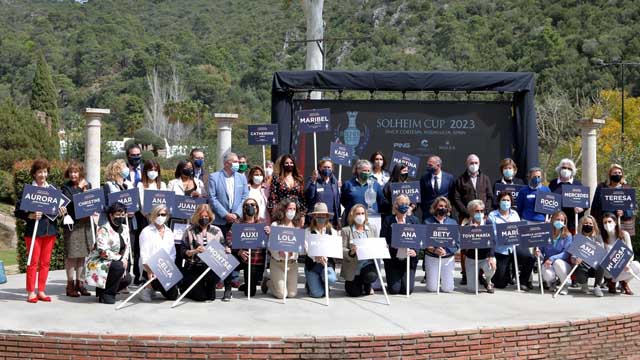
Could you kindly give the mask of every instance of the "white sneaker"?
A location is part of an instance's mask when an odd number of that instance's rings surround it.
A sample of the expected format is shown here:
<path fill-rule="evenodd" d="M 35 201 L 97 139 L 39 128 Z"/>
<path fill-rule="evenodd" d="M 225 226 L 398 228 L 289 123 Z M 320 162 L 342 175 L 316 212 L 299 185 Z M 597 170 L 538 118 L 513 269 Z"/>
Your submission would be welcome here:
<path fill-rule="evenodd" d="M 594 296 L 599 297 L 603 297 L 603 293 L 601 288 L 599 286 L 595 286 L 597 287 L 594 287 L 593 292 Z"/>
<path fill-rule="evenodd" d="M 152 300 L 152 296 L 153 290 L 149 289 L 143 289 L 140 293 L 140 297 L 141 301 L 146 302 L 151 302 Z"/>
<path fill-rule="evenodd" d="M 568 295 L 568 288 L 569 287 L 565 286 L 560 290 L 559 294 L 562 295 Z"/>
<path fill-rule="evenodd" d="M 581 284 L 581 291 L 585 294 L 589 294 L 589 287 L 587 283 L 583 283 L 585 284 Z"/>

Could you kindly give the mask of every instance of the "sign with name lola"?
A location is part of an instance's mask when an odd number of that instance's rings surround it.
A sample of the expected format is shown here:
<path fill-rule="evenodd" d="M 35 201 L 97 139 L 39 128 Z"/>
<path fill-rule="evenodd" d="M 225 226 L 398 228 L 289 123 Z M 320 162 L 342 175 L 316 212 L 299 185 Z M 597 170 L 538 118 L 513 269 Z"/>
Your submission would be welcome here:
<path fill-rule="evenodd" d="M 404 164 L 408 167 L 409 171 L 409 177 L 415 178 L 417 176 L 417 172 L 420 164 L 420 159 L 419 157 L 397 151 L 393 151 L 391 160 L 388 171 L 391 173 L 395 164 Z"/>
<path fill-rule="evenodd" d="M 239 261 L 231 254 L 225 252 L 225 248 L 217 241 L 211 241 L 205 248 L 206 251 L 202 253 L 198 253 L 197 256 L 222 280 L 229 276 L 235 268 L 239 265 Z"/>
<path fill-rule="evenodd" d="M 340 236 L 329 235 L 325 234 L 310 234 L 306 239 L 307 251 L 307 255 L 312 257 L 321 256 L 341 259 L 343 258 L 342 239 Z"/>
<path fill-rule="evenodd" d="M 426 230 L 426 235 L 424 247 L 441 247 L 445 248 L 448 247 L 452 248 L 455 247 L 459 240 L 459 231 L 460 227 L 456 224 L 425 224 Z"/>
<path fill-rule="evenodd" d="M 354 151 L 353 147 L 349 145 L 332 142 L 330 146 L 330 158 L 333 163 L 339 165 L 347 166 L 351 166 L 351 161 L 354 156 Z"/>
<path fill-rule="evenodd" d="M 612 279 L 617 279 L 624 270 L 633 257 L 634 255 L 633 251 L 626 246 L 622 241 L 616 241 L 616 242 L 605 257 L 602 262 L 600 266 L 608 273 L 609 273 Z"/>
<path fill-rule="evenodd" d="M 550 192 L 537 191 L 535 202 L 535 212 L 545 214 L 552 214 L 561 209 L 562 195 Z"/>
<path fill-rule="evenodd" d="M 104 192 L 102 188 L 98 188 L 96 189 L 90 190 L 79 193 L 73 195 L 73 202 L 75 213 L 76 220 L 88 217 L 96 213 L 100 213 L 104 205 Z"/>
<path fill-rule="evenodd" d="M 391 246 L 398 248 L 402 248 L 421 249 L 426 237 L 426 226 L 419 224 L 396 224 L 392 224 L 392 237 Z"/>
<path fill-rule="evenodd" d="M 496 232 L 496 246 L 508 246 L 519 245 L 520 241 L 519 226 L 526 225 L 526 222 L 511 222 L 509 223 L 503 223 L 495 224 Z"/>
<path fill-rule="evenodd" d="M 163 190 L 144 190 L 144 194 L 143 211 L 144 214 L 149 214 L 155 206 L 162 205 L 167 207 L 172 217 L 173 213 L 173 210 L 175 206 L 175 194 L 173 191 Z"/>
<path fill-rule="evenodd" d="M 519 191 L 527 185 L 510 184 L 496 183 L 495 186 L 495 194 L 493 194 L 497 197 L 500 193 L 505 192 L 509 192 L 512 196 L 513 200 L 512 205 L 512 207 L 516 208 L 516 202 L 518 195 Z"/>
<path fill-rule="evenodd" d="M 493 227 L 492 225 L 482 225 L 478 226 L 460 226 L 460 248 L 464 250 L 465 249 L 476 249 L 491 248 L 492 244 L 492 240 L 494 236 Z"/>
<path fill-rule="evenodd" d="M 518 230 L 520 235 L 520 246 L 527 247 L 527 248 L 532 247 L 544 246 L 551 243 L 552 227 L 551 223 L 542 223 L 538 224 L 531 224 L 523 225 L 519 226 Z"/>
<path fill-rule="evenodd" d="M 304 244 L 305 235 L 304 230 L 295 228 L 272 226 L 270 231 L 269 242 L 269 249 L 272 251 L 282 251 L 287 252 L 302 253 Z"/>
<path fill-rule="evenodd" d="M 20 205 L 20 209 L 24 211 L 35 212 L 41 212 L 47 215 L 56 215 L 59 208 L 63 205 L 61 202 L 62 193 L 54 187 L 40 187 L 27 184 L 24 187 L 23 193 Z"/>
<path fill-rule="evenodd" d="M 403 182 L 405 183 L 398 182 L 390 183 L 392 199 L 392 203 L 395 199 L 398 195 L 406 195 L 411 203 L 420 203 L 421 199 L 420 194 L 420 183 L 417 181 L 413 181 L 411 182 Z"/>
<path fill-rule="evenodd" d="M 122 203 L 126 208 L 126 212 L 134 212 L 138 211 L 140 207 L 139 203 L 139 193 L 138 189 L 130 189 L 121 191 L 108 194 L 108 204 L 112 204 L 116 202 Z"/>
<path fill-rule="evenodd" d="M 356 253 L 358 260 L 379 259 L 386 259 L 390 258 L 389 250 L 385 238 L 355 238 L 351 240 L 356 247 Z"/>
<path fill-rule="evenodd" d="M 582 259 L 585 263 L 594 268 L 600 266 L 607 253 L 604 246 L 590 238 L 584 236 L 580 234 L 577 234 L 573 236 L 572 242 L 568 250 L 568 251 L 573 257 Z"/>
<path fill-rule="evenodd" d="M 155 276 L 162 286 L 167 291 L 177 284 L 183 277 L 181 272 L 176 266 L 174 261 L 170 256 L 165 249 L 160 249 L 150 257 L 147 264 Z"/>
<path fill-rule="evenodd" d="M 197 207 L 202 204 L 205 204 L 207 200 L 205 198 L 193 197 L 189 196 L 175 195 L 175 203 L 171 216 L 175 218 L 184 219 L 190 219 L 195 212 Z"/>
<path fill-rule="evenodd" d="M 581 208 L 586 209 L 590 207 L 590 190 L 588 186 L 570 185 L 566 184 L 562 186 L 562 208 L 573 208 L 577 207 Z"/>
<path fill-rule="evenodd" d="M 248 125 L 248 137 L 247 135 L 249 145 L 277 145 L 278 141 L 278 125 Z"/>
<path fill-rule="evenodd" d="M 601 191 L 602 209 L 608 211 L 613 211 L 622 210 L 624 211 L 637 209 L 636 196 L 635 189 L 613 188 L 602 188 Z"/>
<path fill-rule="evenodd" d="M 234 223 L 231 228 L 232 234 L 232 249 L 261 249 L 267 247 L 267 235 L 265 232 L 265 224 L 246 224 Z"/>
<path fill-rule="evenodd" d="M 296 118 L 299 124 L 299 132 L 302 133 L 325 132 L 330 130 L 330 114 L 331 112 L 329 108 L 322 109 L 300 110 L 296 112 Z"/>

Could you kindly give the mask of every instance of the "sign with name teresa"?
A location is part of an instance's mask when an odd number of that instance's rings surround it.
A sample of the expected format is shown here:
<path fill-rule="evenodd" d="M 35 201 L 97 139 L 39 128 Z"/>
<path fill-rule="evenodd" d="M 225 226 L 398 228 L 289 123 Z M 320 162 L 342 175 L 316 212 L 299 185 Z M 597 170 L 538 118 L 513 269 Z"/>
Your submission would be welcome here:
<path fill-rule="evenodd" d="M 495 224 L 496 232 L 496 246 L 511 246 L 520 244 L 520 237 L 518 227 L 522 225 L 526 225 L 526 222 L 512 222 L 506 223 Z"/>
<path fill-rule="evenodd" d="M 429 247 L 444 247 L 442 248 L 451 247 L 449 248 L 455 247 L 459 240 L 459 231 L 460 227 L 456 224 L 425 224 L 426 232 L 426 237 L 425 241 L 424 248 Z"/>
<path fill-rule="evenodd" d="M 140 207 L 139 203 L 139 193 L 138 189 L 130 189 L 121 191 L 108 194 L 108 204 L 112 204 L 116 202 L 122 203 L 126 208 L 126 212 L 134 212 L 138 211 Z"/>
<path fill-rule="evenodd" d="M 404 164 L 408 167 L 409 171 L 409 177 L 415 178 L 417 176 L 418 170 L 420 163 L 420 159 L 419 157 L 397 151 L 393 151 L 391 161 L 388 170 L 391 174 L 396 163 L 397 164 Z"/>
<path fill-rule="evenodd" d="M 272 251 L 279 251 L 300 253 L 303 252 L 304 240 L 305 235 L 303 229 L 292 228 L 286 227 L 272 226 L 270 231 L 269 242 L 269 249 Z"/>
<path fill-rule="evenodd" d="M 167 207 L 171 216 L 172 216 L 175 205 L 175 194 L 173 191 L 163 190 L 144 190 L 143 214 L 149 214 L 155 206 L 162 205 Z"/>
<path fill-rule="evenodd" d="M 551 223 L 541 223 L 539 224 L 531 224 L 523 225 L 519 226 L 518 230 L 520 234 L 520 245 L 524 247 L 533 247 L 544 246 L 551 243 L 552 227 Z"/>
<path fill-rule="evenodd" d="M 277 145 L 278 141 L 278 125 L 248 125 L 248 145 Z"/>
<path fill-rule="evenodd" d="M 321 256 L 341 259 L 343 258 L 342 239 L 340 236 L 329 235 L 325 234 L 309 234 L 305 240 L 307 247 L 307 255 L 312 257 Z"/>
<path fill-rule="evenodd" d="M 590 190 L 588 186 L 570 185 L 566 184 L 562 186 L 562 208 L 573 208 L 577 207 L 581 208 L 586 209 L 590 207 Z"/>
<path fill-rule="evenodd" d="M 300 133 L 308 133 L 330 131 L 330 114 L 331 112 L 329 108 L 322 109 L 300 110 L 296 112 L 296 117 L 299 123 L 299 129 Z"/>
<path fill-rule="evenodd" d="M 495 186 L 495 192 L 494 196 L 496 196 L 497 197 L 499 193 L 505 192 L 509 192 L 513 198 L 512 207 L 516 209 L 516 199 L 517 201 L 519 191 L 527 185 L 510 184 L 496 183 Z"/>
<path fill-rule="evenodd" d="M 171 216 L 175 218 L 184 219 L 190 219 L 195 212 L 197 207 L 202 204 L 206 203 L 206 198 L 193 197 L 189 196 L 175 195 L 175 203 Z"/>
<path fill-rule="evenodd" d="M 419 224 L 396 224 L 392 224 L 392 238 L 391 245 L 396 248 L 402 248 L 421 249 L 426 237 L 426 226 Z"/>
<path fill-rule="evenodd" d="M 377 259 L 386 259 L 390 258 L 389 250 L 385 238 L 355 238 L 351 240 L 354 245 L 356 245 L 356 253 L 358 260 Z"/>
<path fill-rule="evenodd" d="M 413 181 L 411 182 L 406 182 L 402 183 L 400 182 L 390 183 L 392 199 L 392 203 L 395 199 L 398 195 L 406 195 L 411 203 L 420 203 L 421 199 L 420 194 L 420 183 L 417 181 Z"/>
<path fill-rule="evenodd" d="M 232 249 L 259 249 L 266 248 L 267 244 L 267 235 L 265 232 L 265 224 L 246 224 L 234 223 L 231 228 L 232 234 Z"/>
<path fill-rule="evenodd" d="M 206 251 L 202 253 L 198 253 L 197 255 L 222 281 L 239 265 L 239 261 L 231 254 L 226 253 L 224 248 L 218 241 L 211 241 L 205 248 Z"/>
<path fill-rule="evenodd" d="M 561 209 L 562 195 L 550 192 L 537 191 L 535 202 L 535 212 L 545 214 L 552 214 Z"/>
<path fill-rule="evenodd" d="M 568 250 L 568 251 L 573 257 L 582 259 L 585 263 L 594 268 L 600 265 L 607 254 L 604 246 L 591 239 L 580 234 L 577 234 L 573 236 L 572 242 Z"/>
<path fill-rule="evenodd" d="M 75 213 L 76 219 L 80 219 L 88 217 L 96 213 L 100 213 L 104 205 L 104 192 L 102 188 L 98 188 L 96 189 L 90 190 L 79 193 L 73 195 L 73 202 Z"/>
<path fill-rule="evenodd" d="M 351 161 L 355 154 L 352 146 L 338 143 L 332 142 L 330 146 L 330 158 L 333 163 L 339 165 L 347 166 L 351 166 Z"/>
<path fill-rule="evenodd" d="M 637 209 L 636 198 L 636 194 L 635 189 L 613 188 L 602 188 L 601 191 L 602 209 L 608 211 L 613 211 L 622 210 L 624 211 Z"/>
<path fill-rule="evenodd" d="M 616 241 L 616 242 L 602 261 L 601 266 L 604 270 L 610 274 L 613 279 L 617 279 L 618 277 L 623 271 L 634 255 L 633 251 L 626 246 L 622 241 Z"/>
<path fill-rule="evenodd" d="M 492 240 L 494 236 L 493 229 L 493 225 L 482 225 L 478 226 L 460 226 L 460 248 L 464 250 L 465 249 L 474 249 L 491 248 Z"/>
<path fill-rule="evenodd" d="M 174 261 L 166 251 L 165 249 L 160 249 L 149 258 L 148 264 L 147 264 L 164 289 L 168 291 L 170 289 L 174 286 L 183 278 L 182 274 L 176 266 Z"/>
<path fill-rule="evenodd" d="M 40 187 L 27 184 L 24 187 L 23 193 L 20 205 L 20 209 L 24 211 L 35 212 L 41 212 L 48 215 L 55 215 L 61 205 L 61 201 L 62 193 L 58 190 L 52 187 Z"/>

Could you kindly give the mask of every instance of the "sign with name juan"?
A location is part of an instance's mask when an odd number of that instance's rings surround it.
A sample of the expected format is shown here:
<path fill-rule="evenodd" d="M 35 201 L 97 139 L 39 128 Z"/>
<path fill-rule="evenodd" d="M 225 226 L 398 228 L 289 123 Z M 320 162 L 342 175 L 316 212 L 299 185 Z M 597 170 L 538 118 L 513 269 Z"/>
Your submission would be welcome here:
<path fill-rule="evenodd" d="M 511 193 L 513 199 L 512 206 L 512 207 L 516 208 L 516 199 L 517 201 L 519 191 L 527 185 L 510 184 L 496 183 L 495 186 L 495 192 L 494 196 L 499 196 L 497 195 L 503 192 L 507 192 Z"/>
<path fill-rule="evenodd" d="M 392 237 L 391 246 L 398 248 L 402 248 L 421 249 L 426 237 L 426 226 L 419 224 L 396 224 L 392 224 Z"/>
<path fill-rule="evenodd" d="M 88 217 L 96 213 L 100 213 L 103 208 L 105 203 L 104 198 L 104 192 L 102 188 L 95 189 L 78 193 L 73 195 L 73 202 L 75 213 L 76 219 L 80 219 Z"/>
<path fill-rule="evenodd" d="M 351 166 L 351 161 L 355 154 L 352 146 L 338 143 L 332 142 L 330 146 L 330 158 L 333 164 L 341 165 L 346 166 Z"/>
<path fill-rule="evenodd" d="M 126 212 L 134 212 L 138 211 L 140 207 L 139 203 L 139 193 L 138 189 L 130 189 L 121 191 L 108 194 L 108 204 L 112 204 L 116 202 L 122 203 L 126 208 Z"/>
<path fill-rule="evenodd" d="M 590 207 L 590 190 L 588 186 L 570 185 L 566 184 L 562 186 L 562 208 L 573 208 L 577 207 L 581 208 L 586 209 Z"/>
<path fill-rule="evenodd" d="M 482 225 L 478 226 L 460 226 L 460 248 L 464 250 L 465 249 L 474 249 L 491 248 L 492 244 L 492 240 L 494 236 L 493 227 L 492 225 Z"/>
<path fill-rule="evenodd" d="M 296 117 L 298 121 L 299 125 L 299 129 L 300 133 L 304 133 L 323 132 L 330 130 L 330 124 L 331 110 L 328 108 L 322 109 L 300 110 L 296 112 Z"/>
<path fill-rule="evenodd" d="M 265 224 L 241 224 L 237 223 L 232 225 L 231 232 L 232 230 L 232 249 L 261 249 L 267 247 L 267 236 L 265 232 Z"/>
<path fill-rule="evenodd" d="M 173 214 L 173 210 L 175 206 L 175 194 L 173 191 L 163 190 L 144 190 L 144 195 L 143 214 L 149 214 L 155 206 L 162 205 L 167 207 L 171 215 Z"/>
<path fill-rule="evenodd" d="M 496 231 L 496 246 L 508 246 L 519 245 L 520 241 L 519 226 L 526 225 L 526 222 L 511 222 L 509 223 L 501 223 L 495 225 Z"/>
<path fill-rule="evenodd" d="M 411 182 L 403 182 L 405 183 L 398 182 L 390 183 L 392 199 L 392 203 L 395 199 L 398 195 L 406 195 L 411 203 L 420 203 L 421 199 L 420 194 L 420 183 L 417 181 L 413 181 Z"/>
<path fill-rule="evenodd" d="M 425 224 L 426 230 L 426 234 L 424 247 L 455 247 L 459 240 L 459 231 L 460 227 L 456 224 Z"/>
<path fill-rule="evenodd" d="M 23 193 L 20 205 L 20 209 L 24 211 L 35 212 L 41 212 L 48 215 L 55 215 L 61 205 L 61 201 L 62 193 L 58 190 L 52 187 L 40 187 L 27 184 L 24 187 Z"/>
<path fill-rule="evenodd" d="M 269 242 L 269 249 L 272 251 L 279 251 L 299 253 L 303 252 L 304 241 L 305 235 L 304 230 L 295 228 L 286 227 L 272 226 L 270 231 Z"/>
<path fill-rule="evenodd" d="M 602 209 L 608 211 L 614 211 L 621 210 L 625 211 L 630 210 L 637 210 L 636 195 L 635 189 L 615 188 L 602 188 L 601 191 Z"/>
<path fill-rule="evenodd" d="M 573 236 L 572 242 L 568 250 L 568 251 L 573 257 L 582 259 L 585 263 L 594 268 L 600 265 L 607 254 L 604 246 L 591 239 L 580 234 L 577 234 Z"/>
<path fill-rule="evenodd" d="M 176 266 L 174 261 L 166 251 L 165 249 L 161 249 L 152 255 L 147 264 L 164 289 L 167 291 L 177 284 L 183 277 L 181 272 Z"/>
<path fill-rule="evenodd" d="M 398 151 L 393 151 L 391 161 L 388 170 L 391 174 L 396 163 L 397 164 L 404 164 L 408 167 L 409 171 L 409 177 L 416 178 L 420 164 L 420 159 L 419 157 L 408 154 Z"/>
<path fill-rule="evenodd" d="M 229 276 L 235 268 L 239 265 L 239 261 L 231 254 L 226 253 L 224 248 L 218 241 L 211 241 L 205 248 L 206 251 L 202 253 L 198 253 L 197 256 L 222 280 Z"/>
<path fill-rule="evenodd" d="M 552 214 L 561 209 L 562 195 L 550 192 L 537 191 L 535 202 L 535 212 L 545 214 Z"/>
<path fill-rule="evenodd" d="M 616 241 L 616 242 L 602 261 L 601 266 L 607 273 L 609 273 L 612 279 L 617 279 L 624 270 L 628 263 L 630 262 L 634 255 L 633 251 L 626 246 L 623 241 Z"/>
<path fill-rule="evenodd" d="M 542 223 L 538 224 L 531 224 L 523 225 L 519 226 L 518 230 L 520 235 L 520 246 L 527 247 L 533 247 L 544 246 L 551 243 L 552 229 L 552 225 L 549 223 Z"/>
<path fill-rule="evenodd" d="M 342 239 L 340 236 L 329 235 L 325 234 L 311 234 L 306 238 L 307 248 L 307 255 L 312 257 L 321 256 L 341 259 L 343 258 Z"/>
<path fill-rule="evenodd" d="M 277 145 L 278 141 L 278 125 L 248 125 L 248 137 L 247 135 L 249 145 Z"/>
<path fill-rule="evenodd" d="M 175 195 L 175 203 L 172 213 L 171 211 L 172 217 L 180 219 L 190 219 L 195 212 L 197 207 L 202 204 L 204 204 L 208 201 L 204 198 L 194 197 L 189 196 Z"/>

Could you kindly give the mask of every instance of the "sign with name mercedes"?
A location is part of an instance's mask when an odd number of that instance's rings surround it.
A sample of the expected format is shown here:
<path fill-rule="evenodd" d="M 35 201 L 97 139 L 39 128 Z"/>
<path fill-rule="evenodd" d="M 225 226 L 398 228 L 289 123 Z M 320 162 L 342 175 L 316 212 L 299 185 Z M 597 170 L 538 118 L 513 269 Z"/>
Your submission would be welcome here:
<path fill-rule="evenodd" d="M 235 268 L 239 265 L 239 261 L 231 254 L 225 252 L 225 248 L 217 241 L 211 241 L 205 248 L 206 251 L 202 253 L 198 253 L 197 256 L 222 280 L 229 276 Z"/>
<path fill-rule="evenodd" d="M 392 202 L 395 201 L 395 198 L 400 195 L 406 195 L 411 203 L 415 204 L 421 202 L 420 191 L 420 183 L 417 181 L 413 181 L 411 182 L 396 182 L 390 183 L 391 191 Z"/>
<path fill-rule="evenodd" d="M 418 169 L 420 165 L 420 159 L 419 157 L 408 154 L 398 151 L 393 151 L 391 161 L 388 170 L 391 174 L 396 163 L 397 164 L 404 164 L 408 167 L 409 173 L 409 177 L 416 178 L 418 173 Z"/>
<path fill-rule="evenodd" d="M 231 228 L 232 234 L 232 249 L 261 249 L 267 247 L 267 235 L 265 232 L 265 224 L 246 224 L 234 223 Z"/>
<path fill-rule="evenodd" d="M 278 125 L 248 125 L 248 137 L 247 135 L 249 145 L 277 145 L 278 141 Z"/>
<path fill-rule="evenodd" d="M 580 234 L 574 235 L 568 251 L 573 257 L 582 259 L 585 263 L 594 268 L 600 265 L 607 254 L 607 253 L 603 245 L 587 237 Z"/>
<path fill-rule="evenodd" d="M 175 206 L 175 194 L 173 191 L 163 190 L 144 190 L 143 214 L 149 214 L 153 208 L 159 205 L 163 205 L 167 207 L 171 215 L 173 214 L 173 210 Z"/>
<path fill-rule="evenodd" d="M 190 219 L 195 212 L 197 207 L 202 204 L 206 204 L 207 201 L 206 198 L 179 195 L 175 195 L 175 203 L 173 211 L 171 213 L 172 217 L 180 219 Z"/>
<path fill-rule="evenodd" d="M 84 218 L 91 216 L 95 213 L 100 213 L 104 206 L 104 192 L 102 188 L 95 189 L 78 193 L 73 195 L 73 202 L 75 213 L 76 220 Z"/>
<path fill-rule="evenodd" d="M 139 194 L 138 189 L 130 189 L 121 191 L 108 194 L 108 204 L 112 204 L 116 202 L 122 203 L 126 208 L 126 212 L 134 212 L 138 211 L 140 207 Z"/>
<path fill-rule="evenodd" d="M 551 243 L 552 229 L 552 225 L 549 223 L 541 223 L 539 224 L 531 224 L 523 225 L 519 226 L 518 230 L 520 235 L 520 246 L 527 247 L 541 247 Z"/>
<path fill-rule="evenodd" d="M 351 162 L 353 157 L 355 156 L 353 147 L 348 145 L 332 142 L 330 146 L 330 158 L 333 164 L 341 165 L 346 166 L 351 166 Z"/>
<path fill-rule="evenodd" d="M 566 184 L 562 186 L 562 208 L 573 208 L 577 207 L 581 208 L 586 209 L 590 207 L 590 191 L 589 187 L 585 186 L 575 185 L 570 185 Z"/>
<path fill-rule="evenodd" d="M 602 209 L 608 211 L 614 211 L 621 210 L 625 211 L 637 209 L 636 196 L 635 189 L 615 188 L 602 188 L 601 191 Z"/>
<path fill-rule="evenodd" d="M 325 132 L 330 130 L 330 125 L 331 111 L 328 107 L 323 109 L 300 110 L 296 112 L 296 117 L 298 121 L 299 125 L 299 132 L 302 133 Z"/>
<path fill-rule="evenodd" d="M 460 227 L 456 224 L 425 224 L 426 230 L 426 234 L 424 247 L 455 247 L 459 240 L 459 231 Z"/>
<path fill-rule="evenodd" d="M 625 245 L 623 241 L 616 241 L 616 242 L 602 261 L 601 266 L 607 273 L 609 273 L 612 279 L 617 279 L 624 270 L 633 257 L 634 255 L 633 251 Z"/>
<path fill-rule="evenodd" d="M 170 256 L 165 249 L 160 249 L 150 257 L 147 264 L 155 276 L 162 286 L 167 291 L 177 284 L 183 277 L 182 273 L 180 271 L 176 266 L 174 261 Z"/>
<path fill-rule="evenodd" d="M 270 231 L 269 240 L 269 249 L 272 251 L 282 251 L 287 252 L 302 253 L 304 249 L 304 242 L 305 234 L 303 229 L 301 229 L 286 227 L 272 226 Z"/>
<path fill-rule="evenodd" d="M 493 225 L 481 225 L 479 226 L 460 226 L 460 248 L 464 250 L 465 249 L 475 249 L 492 248 L 492 240 L 494 237 Z"/>
<path fill-rule="evenodd" d="M 552 214 L 561 209 L 562 195 L 550 192 L 537 191 L 535 201 L 535 212 L 545 214 Z"/>
<path fill-rule="evenodd" d="M 391 225 L 392 231 L 392 237 L 391 246 L 398 248 L 402 248 L 421 249 L 426 237 L 426 226 L 421 224 L 396 224 Z"/>

